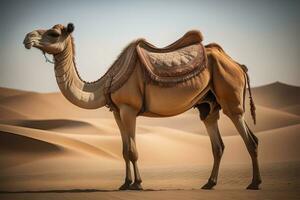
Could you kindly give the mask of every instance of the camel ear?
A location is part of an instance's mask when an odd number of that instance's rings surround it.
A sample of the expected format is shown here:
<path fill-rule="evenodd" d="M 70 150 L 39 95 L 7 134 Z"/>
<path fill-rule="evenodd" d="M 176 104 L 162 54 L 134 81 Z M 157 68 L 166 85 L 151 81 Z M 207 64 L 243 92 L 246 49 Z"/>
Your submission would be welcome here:
<path fill-rule="evenodd" d="M 67 31 L 68 33 L 72 33 L 73 32 L 75 27 L 74 27 L 73 23 L 69 23 L 67 26 Z"/>

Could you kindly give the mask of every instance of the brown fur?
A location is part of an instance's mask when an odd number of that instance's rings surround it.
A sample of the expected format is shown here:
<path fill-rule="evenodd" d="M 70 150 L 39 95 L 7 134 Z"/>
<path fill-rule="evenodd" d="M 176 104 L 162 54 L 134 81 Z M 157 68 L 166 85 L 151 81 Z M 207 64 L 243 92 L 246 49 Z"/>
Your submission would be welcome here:
<path fill-rule="evenodd" d="M 115 78 L 112 82 L 109 91 L 112 92 L 116 91 L 118 89 L 127 81 L 134 69 L 135 64 L 137 57 L 136 51 L 132 51 L 131 61 L 130 62 L 127 66 L 123 66 L 122 63 L 124 63 L 126 58 L 126 56 L 130 50 L 131 49 L 135 49 L 136 47 L 142 39 L 140 39 L 133 41 L 126 46 L 121 52 L 117 58 L 104 74 L 104 75 L 97 80 L 90 82 L 85 81 L 81 78 L 79 74 L 76 66 L 75 51 L 75 46 L 74 39 L 72 35 L 69 36 L 71 37 L 73 56 L 73 60 L 78 77 L 84 82 L 89 83 L 94 83 L 98 82 L 102 79 L 107 79 L 109 75 L 110 76 L 113 77 L 118 77 L 117 79 Z M 122 69 L 127 69 L 121 74 L 117 74 L 123 71 L 122 70 Z"/>
<path fill-rule="evenodd" d="M 250 108 L 251 114 L 254 124 L 256 124 L 256 115 L 255 111 L 256 109 L 254 101 L 252 95 L 250 84 L 250 79 L 248 73 L 248 68 L 244 65 L 237 62 L 230 57 L 219 44 L 215 43 L 211 43 L 207 45 L 206 44 L 205 48 L 210 49 L 216 49 L 221 52 L 227 57 L 239 66 L 245 73 L 244 73 L 245 75 L 248 87 L 249 96 L 250 102 Z M 244 93 L 243 102 L 245 102 L 245 90 L 244 88 Z M 242 104 L 244 105 L 243 107 L 245 108 L 245 103 Z M 246 89 L 246 84 L 245 87 Z"/>
<path fill-rule="evenodd" d="M 253 172 L 253 176 L 251 184 L 246 188 L 251 189 L 258 189 L 261 181 L 257 157 L 257 148 L 258 140 L 246 124 L 243 117 L 244 113 L 244 106 L 245 90 L 247 82 L 251 98 L 252 99 L 249 82 L 245 68 L 228 56 L 220 46 L 216 44 L 207 45 L 205 49 L 207 56 L 207 66 L 199 74 L 177 84 L 176 87 L 162 87 L 159 85 L 145 82 L 145 77 L 141 60 L 137 57 L 136 48 L 140 40 L 135 41 L 129 44 L 105 74 L 103 77 L 94 82 L 89 83 L 84 81 L 80 78 L 75 64 L 73 39 L 68 34 L 60 36 L 58 42 L 54 42 L 48 41 L 47 31 L 43 30 L 28 33 L 23 43 L 27 49 L 33 46 L 38 48 L 47 53 L 55 54 L 55 70 L 57 82 L 62 93 L 72 103 L 80 107 L 90 109 L 95 109 L 107 105 L 111 101 L 117 109 L 114 110 L 114 116 L 122 137 L 123 149 L 123 156 L 126 168 L 126 174 L 124 183 L 120 188 L 121 190 L 128 189 L 140 190 L 142 181 L 137 164 L 138 156 L 135 137 L 136 125 L 136 119 L 139 114 L 152 117 L 164 117 L 177 115 L 186 111 L 195 105 L 199 105 L 200 114 L 205 125 L 212 144 L 214 159 L 214 164 L 209 181 L 201 188 L 206 189 L 211 189 L 216 185 L 220 163 L 224 147 L 218 128 L 217 122 L 220 108 L 231 119 L 244 141 L 252 160 Z M 189 41 L 183 38 L 163 49 L 166 52 Z M 203 38 L 193 32 L 193 40 L 198 40 Z M 133 166 L 134 176 L 134 183 L 131 174 L 130 162 Z M 155 51 L 161 51 L 163 50 L 147 45 Z M 208 103 L 210 108 L 201 106 L 202 103 Z M 57 26 L 57 28 L 65 29 L 65 27 Z M 210 92 L 210 98 L 206 95 Z"/>

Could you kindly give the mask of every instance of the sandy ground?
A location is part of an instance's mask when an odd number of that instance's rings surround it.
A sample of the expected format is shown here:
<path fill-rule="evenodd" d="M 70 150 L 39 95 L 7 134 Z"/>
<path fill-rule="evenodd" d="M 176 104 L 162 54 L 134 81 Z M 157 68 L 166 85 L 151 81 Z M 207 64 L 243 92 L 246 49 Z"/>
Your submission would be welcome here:
<path fill-rule="evenodd" d="M 252 89 L 256 100 L 258 124 L 253 126 L 247 107 L 246 120 L 259 139 L 259 159 L 261 166 L 263 183 L 261 191 L 248 191 L 244 189 L 251 182 L 251 167 L 250 158 L 241 138 L 237 133 L 229 119 L 222 115 L 219 123 L 225 146 L 225 152 L 222 160 L 218 186 L 212 191 L 205 191 L 200 189 L 209 176 L 212 164 L 212 155 L 210 141 L 200 120 L 197 111 L 193 109 L 176 117 L 160 119 L 138 117 L 137 128 L 137 146 L 139 153 L 139 163 L 145 191 L 141 192 L 133 191 L 116 191 L 124 179 L 124 164 L 121 153 L 121 140 L 120 135 L 111 113 L 104 109 L 89 111 L 77 108 L 68 102 L 58 93 L 43 94 L 4 88 L 0 88 L 0 199 L 180 199 L 299 199 L 300 168 L 299 145 L 300 132 L 299 100 L 300 88 L 276 82 L 272 84 Z"/>
<path fill-rule="evenodd" d="M 262 190 L 258 191 L 251 191 L 243 189 L 250 180 L 250 169 L 248 165 L 236 165 L 232 166 L 226 165 L 222 167 L 218 186 L 212 191 L 201 190 L 200 187 L 205 181 L 210 169 L 207 167 L 192 167 L 180 168 L 176 167 L 166 168 L 142 169 L 145 183 L 145 191 L 117 191 L 114 189 L 104 189 L 101 187 L 74 189 L 56 189 L 31 192 L 15 193 L 0 193 L 0 199 L 77 199 L 149 199 L 209 199 L 285 199 L 299 199 L 300 192 L 299 188 L 300 184 L 300 174 L 299 170 L 300 162 L 287 162 L 285 163 L 271 163 L 262 165 L 262 173 L 263 179 Z M 106 175 L 119 174 L 115 171 L 112 171 Z M 106 183 L 106 188 L 109 183 Z"/>
<path fill-rule="evenodd" d="M 50 199 L 48 200 L 72 199 L 77 200 L 82 199 L 95 200 L 93 199 L 110 200 L 114 199 L 123 200 L 128 200 L 126 199 L 136 200 L 140 199 L 147 200 L 168 199 L 177 200 L 188 199 L 195 200 L 218 199 L 222 200 L 243 199 L 254 199 L 261 200 L 270 199 L 274 200 L 279 199 L 286 199 L 295 200 L 299 199 L 299 191 L 289 190 L 281 190 L 273 191 L 274 190 L 255 191 L 226 190 L 219 191 L 221 190 L 204 191 L 206 190 L 169 190 L 165 191 L 147 191 L 141 192 L 129 191 L 121 192 L 117 191 L 107 192 L 95 192 L 63 193 L 40 193 L 5 194 L 0 194 L 0 198 L 6 199 L 27 200 Z"/>

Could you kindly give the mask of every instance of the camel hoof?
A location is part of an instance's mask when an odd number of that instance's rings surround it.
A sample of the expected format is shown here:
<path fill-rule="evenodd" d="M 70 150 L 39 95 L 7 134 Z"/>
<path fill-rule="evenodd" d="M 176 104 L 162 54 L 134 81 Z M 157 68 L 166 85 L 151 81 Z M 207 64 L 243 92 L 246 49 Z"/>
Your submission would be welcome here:
<path fill-rule="evenodd" d="M 259 187 L 260 183 L 251 183 L 251 185 L 250 183 L 246 189 L 249 190 L 258 190 L 262 189 Z"/>
<path fill-rule="evenodd" d="M 201 189 L 208 190 L 213 189 L 213 188 L 216 184 L 216 182 L 211 180 L 209 180 L 204 186 L 203 185 Z"/>
<path fill-rule="evenodd" d="M 130 184 L 131 183 L 126 182 L 118 188 L 120 189 L 118 190 L 129 190 Z"/>
<path fill-rule="evenodd" d="M 137 183 L 135 182 L 129 186 L 129 190 L 143 190 L 142 185 L 141 187 L 141 183 Z"/>

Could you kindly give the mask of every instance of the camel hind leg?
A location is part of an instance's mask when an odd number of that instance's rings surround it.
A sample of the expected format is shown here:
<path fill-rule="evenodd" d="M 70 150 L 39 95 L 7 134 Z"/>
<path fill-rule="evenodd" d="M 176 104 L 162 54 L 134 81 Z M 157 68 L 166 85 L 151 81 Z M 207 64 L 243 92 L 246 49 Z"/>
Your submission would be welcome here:
<path fill-rule="evenodd" d="M 237 62 L 228 56 L 222 48 L 216 45 L 212 45 L 207 48 L 207 52 L 208 62 L 211 67 L 213 75 L 213 87 L 216 98 L 222 109 L 224 114 L 225 114 L 231 119 L 239 133 L 243 139 L 252 160 L 253 170 L 253 176 L 252 183 L 246 188 L 251 189 L 258 189 L 261 182 L 257 157 L 257 152 L 258 140 L 247 126 L 244 120 L 243 115 L 245 111 L 244 108 L 245 93 L 246 89 L 246 84 L 247 80 L 249 81 L 248 77 L 244 68 Z"/>
<path fill-rule="evenodd" d="M 258 160 L 258 150 L 257 152 L 258 146 L 258 138 L 255 136 L 247 125 L 245 121 L 243 116 L 244 116 L 243 104 L 241 98 L 238 98 L 239 95 L 232 94 L 230 95 L 230 92 L 235 90 L 227 90 L 228 94 L 226 94 L 232 98 L 227 98 L 223 96 L 219 97 L 224 114 L 226 114 L 231 120 L 235 126 L 243 140 L 250 155 L 252 162 L 253 172 L 253 176 L 251 184 L 248 185 L 247 189 L 249 189 L 258 190 L 261 183 L 261 179 Z M 234 99 L 234 101 L 230 100 Z M 240 94 L 242 93 L 241 91 Z"/>
<path fill-rule="evenodd" d="M 234 116 L 230 116 L 230 117 L 238 131 L 244 141 L 245 144 L 250 155 L 252 161 L 253 173 L 252 182 L 248 185 L 247 189 L 258 190 L 261 183 L 261 179 L 257 154 L 258 156 L 257 148 L 258 150 L 258 138 L 255 136 L 247 125 L 243 117 L 243 115 L 232 115 Z"/>

